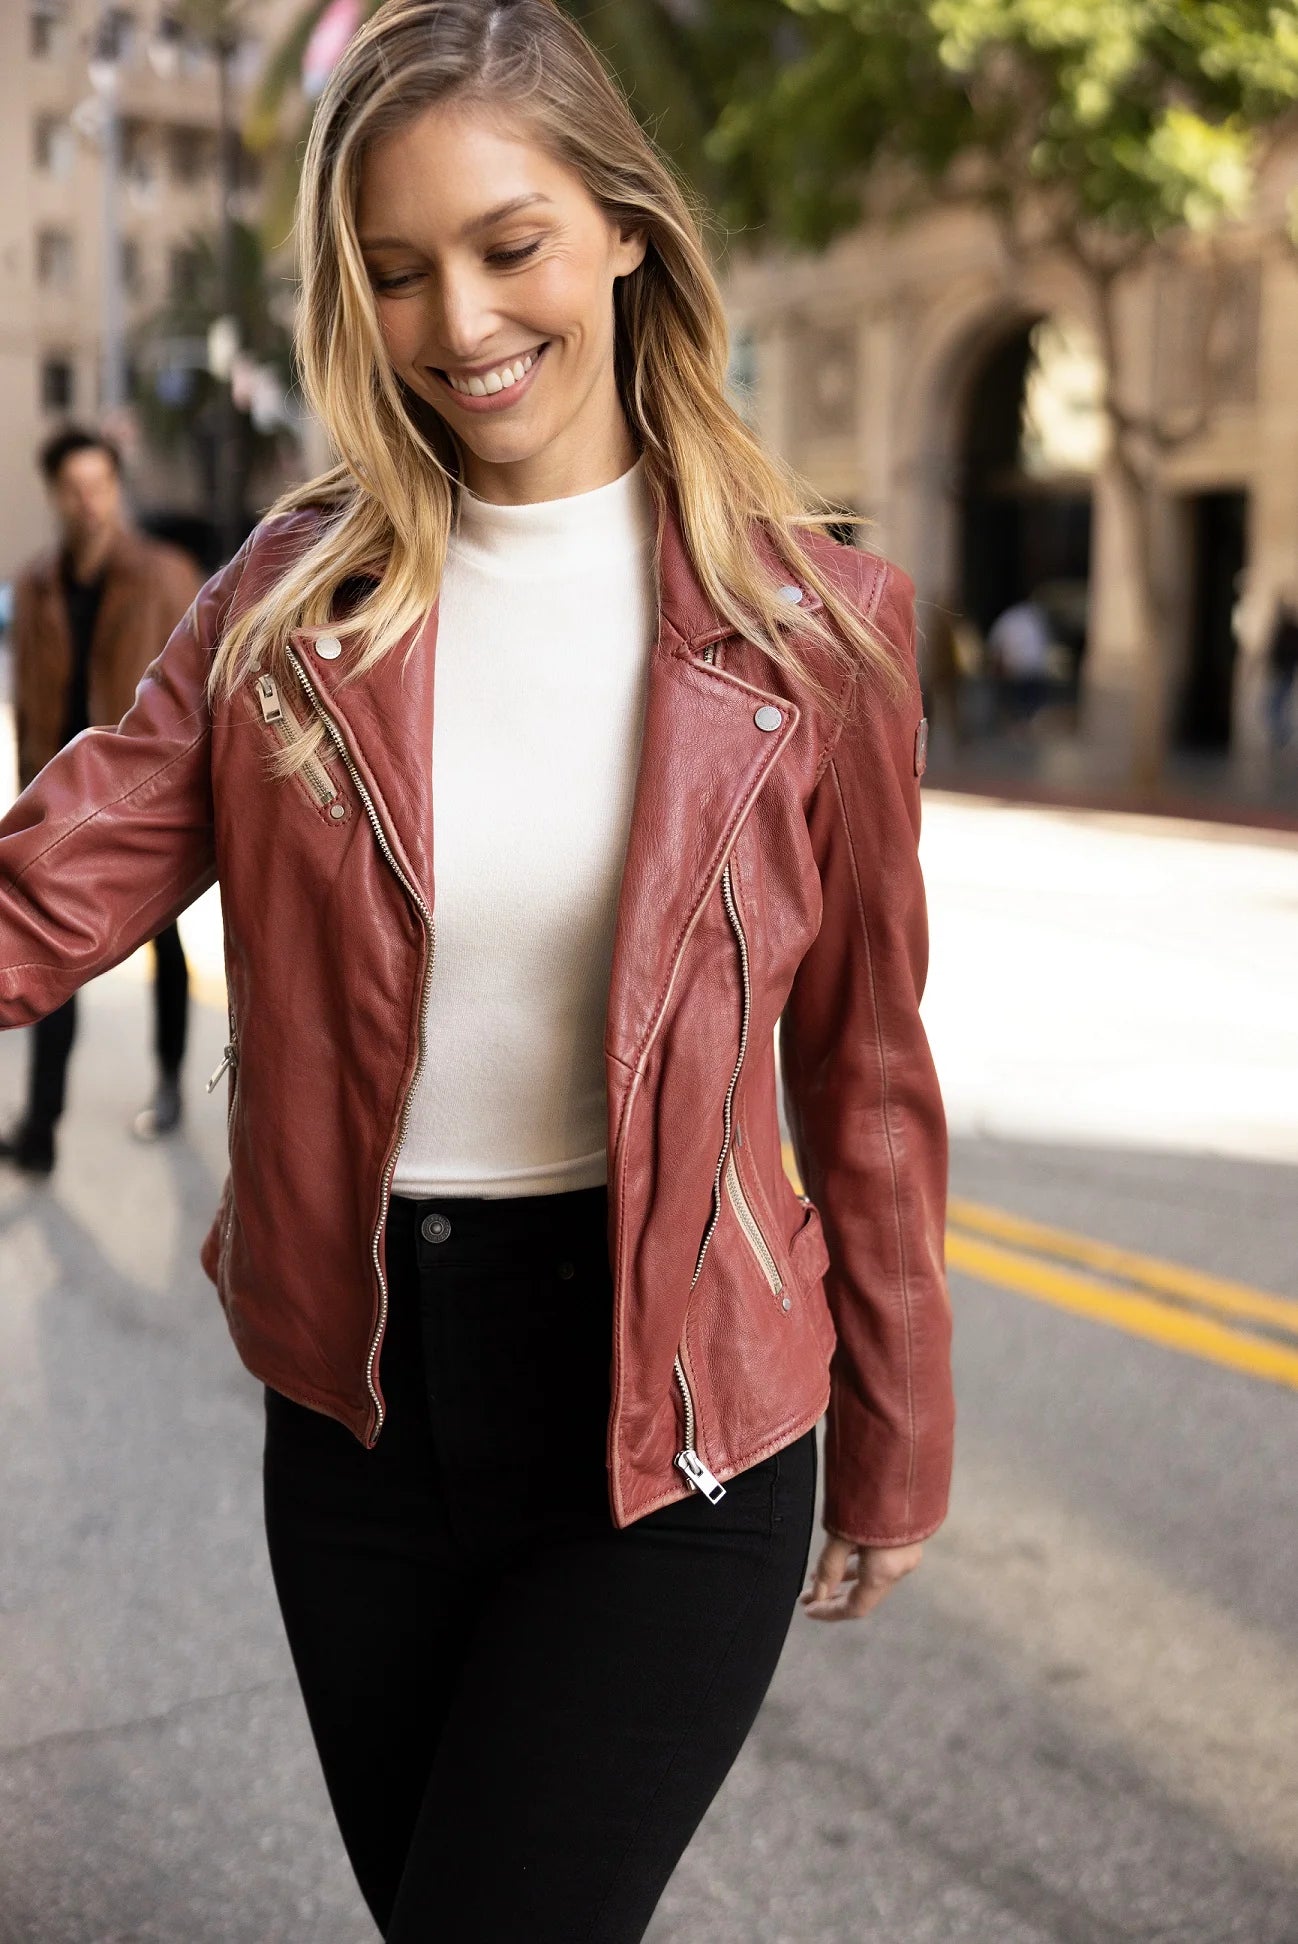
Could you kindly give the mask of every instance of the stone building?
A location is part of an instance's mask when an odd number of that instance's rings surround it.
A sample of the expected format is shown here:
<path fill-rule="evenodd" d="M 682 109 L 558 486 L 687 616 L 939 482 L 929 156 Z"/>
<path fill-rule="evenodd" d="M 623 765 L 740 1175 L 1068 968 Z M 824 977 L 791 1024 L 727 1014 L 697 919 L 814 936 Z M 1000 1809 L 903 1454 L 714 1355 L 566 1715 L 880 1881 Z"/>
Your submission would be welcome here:
<path fill-rule="evenodd" d="M 218 220 L 218 72 L 211 51 L 169 27 L 162 0 L 106 8 L 94 0 L 0 0 L 0 177 L 7 193 L 0 200 L 0 416 L 6 435 L 0 450 L 0 581 L 47 536 L 47 515 L 33 457 L 44 436 L 70 418 L 101 423 L 104 265 L 104 172 L 98 120 L 104 73 L 92 65 L 105 18 L 111 19 L 120 146 L 117 200 L 122 300 L 127 331 L 182 291 L 194 268 L 194 234 L 214 234 Z M 168 461 L 132 447 L 129 418 L 122 424 L 136 498 L 150 507 L 196 508 L 195 466 L 184 458 Z M 232 62 L 232 114 L 236 119 L 262 59 L 262 42 L 247 35 Z M 256 10 L 257 31 L 269 45 L 293 0 L 277 0 Z M 240 200 L 251 209 L 256 175 L 245 157 Z M 203 345 L 177 353 L 202 358 Z"/>
<path fill-rule="evenodd" d="M 903 227 L 862 226 L 820 257 L 749 255 L 727 266 L 727 300 L 735 332 L 737 385 L 748 389 L 750 415 L 812 486 L 865 522 L 857 537 L 903 563 L 919 585 L 921 634 L 937 603 L 985 631 L 998 612 L 1045 584 L 1080 610 L 1080 731 L 1074 750 L 1108 748 L 1120 764 L 1131 729 L 1138 659 L 1147 649 L 1133 626 L 1125 533 L 1116 515 L 1099 394 L 1096 321 L 1088 285 L 1062 257 L 1011 257 L 993 221 L 967 209 L 937 207 Z M 1165 705 L 1173 748 L 1232 753 L 1247 767 L 1263 744 L 1264 649 L 1279 590 L 1298 581 L 1298 258 L 1283 237 L 1282 204 L 1298 175 L 1298 158 L 1287 158 L 1264 186 L 1257 229 L 1231 238 L 1231 264 L 1217 277 L 1188 249 L 1131 288 L 1119 320 L 1127 401 L 1151 409 L 1174 436 L 1162 463 L 1155 513 L 1157 573 L 1171 619 Z"/>

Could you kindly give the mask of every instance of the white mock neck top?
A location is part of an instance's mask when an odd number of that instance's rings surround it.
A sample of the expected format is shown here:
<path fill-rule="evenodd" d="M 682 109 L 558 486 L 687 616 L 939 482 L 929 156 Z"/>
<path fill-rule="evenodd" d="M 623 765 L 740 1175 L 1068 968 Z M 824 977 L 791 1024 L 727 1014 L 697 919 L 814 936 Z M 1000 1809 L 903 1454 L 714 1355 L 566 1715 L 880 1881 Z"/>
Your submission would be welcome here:
<path fill-rule="evenodd" d="M 423 1071 L 415 1087 L 392 1188 L 403 1195 L 530 1195 L 601 1184 L 606 1178 L 607 1119 L 603 1043 L 614 928 L 640 745 L 649 654 L 656 632 L 655 511 L 641 459 L 617 480 L 575 496 L 517 505 L 490 503 L 462 488 L 441 591 L 435 654 L 432 777 L 435 940 Z"/>

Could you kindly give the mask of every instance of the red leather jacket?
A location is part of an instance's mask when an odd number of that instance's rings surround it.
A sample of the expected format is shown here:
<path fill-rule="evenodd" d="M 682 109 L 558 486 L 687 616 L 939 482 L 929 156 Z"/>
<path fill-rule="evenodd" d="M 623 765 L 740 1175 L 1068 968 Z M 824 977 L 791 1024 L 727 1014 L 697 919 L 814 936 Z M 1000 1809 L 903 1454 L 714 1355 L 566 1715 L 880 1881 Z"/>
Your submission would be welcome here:
<path fill-rule="evenodd" d="M 919 1010 L 927 956 L 926 910 L 917 854 L 921 744 L 911 583 L 883 560 L 817 538 L 818 559 L 903 656 L 908 686 L 902 706 L 873 701 L 841 732 L 816 701 L 720 619 L 698 583 L 673 509 L 661 520 L 658 638 L 652 650 L 642 750 L 620 897 L 606 1023 L 610 1256 L 616 1309 L 607 1450 L 611 1514 L 618 1526 L 743 1470 L 814 1424 L 827 1408 L 825 1526 L 858 1543 L 902 1544 L 931 1534 L 946 1512 L 953 1422 L 943 1250 L 947 1160 L 944 1113 Z M 436 606 L 407 654 L 401 645 L 356 681 L 335 638 L 291 638 L 292 679 L 249 681 L 213 712 L 203 684 L 231 607 L 261 592 L 302 546 L 317 516 L 304 512 L 264 523 L 231 565 L 205 585 L 114 730 L 89 730 L 49 763 L 0 822 L 0 1026 L 30 1023 L 156 933 L 217 878 L 222 886 L 229 1000 L 229 1177 L 202 1252 L 243 1362 L 267 1384 L 338 1419 L 369 1445 L 381 1434 L 385 1219 L 406 1104 L 422 1058 L 426 993 L 435 965 L 431 752 Z M 320 761 L 286 782 L 268 777 L 265 760 L 292 720 L 314 710 L 328 730 Z M 782 1167 L 772 1034 L 779 1020 L 787 1114 L 807 1199 L 796 1194 Z"/>

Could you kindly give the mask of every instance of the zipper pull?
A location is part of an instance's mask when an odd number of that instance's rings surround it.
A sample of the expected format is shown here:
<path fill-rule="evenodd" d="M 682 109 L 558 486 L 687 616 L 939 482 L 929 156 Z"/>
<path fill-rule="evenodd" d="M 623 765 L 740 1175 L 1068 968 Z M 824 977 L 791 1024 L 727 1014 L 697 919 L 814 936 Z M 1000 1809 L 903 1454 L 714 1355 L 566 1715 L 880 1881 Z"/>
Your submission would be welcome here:
<path fill-rule="evenodd" d="M 255 685 L 264 720 L 268 723 L 277 723 L 283 720 L 283 710 L 276 682 L 271 674 L 261 675 Z"/>
<path fill-rule="evenodd" d="M 680 1451 L 676 1456 L 674 1462 L 694 1489 L 704 1495 L 714 1505 L 725 1495 L 725 1488 L 708 1469 L 693 1449 Z"/>
<path fill-rule="evenodd" d="M 225 1048 L 220 1062 L 208 1081 L 206 1087 L 206 1091 L 209 1095 L 215 1090 L 225 1073 L 235 1065 L 237 1056 L 234 1044 L 228 1044 Z"/>

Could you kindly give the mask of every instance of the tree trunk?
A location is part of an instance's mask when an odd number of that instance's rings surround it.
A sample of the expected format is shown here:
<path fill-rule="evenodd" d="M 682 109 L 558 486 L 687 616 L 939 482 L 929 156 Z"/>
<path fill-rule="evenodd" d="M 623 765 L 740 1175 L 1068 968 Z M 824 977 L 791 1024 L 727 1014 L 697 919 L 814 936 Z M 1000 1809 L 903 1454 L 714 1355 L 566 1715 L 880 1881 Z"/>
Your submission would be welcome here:
<path fill-rule="evenodd" d="M 1159 593 L 1154 561 L 1153 481 L 1151 458 L 1133 453 L 1133 427 L 1121 397 L 1115 277 L 1094 278 L 1095 305 L 1105 366 L 1104 405 L 1109 424 L 1114 484 L 1125 546 L 1131 610 L 1136 634 L 1136 672 L 1132 695 L 1131 784 L 1142 794 L 1156 791 L 1163 777 L 1168 737 L 1168 616 Z"/>
<path fill-rule="evenodd" d="M 1153 558 L 1154 542 L 1150 481 L 1116 442 L 1114 456 L 1114 482 L 1127 551 L 1131 611 L 1137 639 L 1135 678 L 1132 693 L 1131 784 L 1141 793 L 1156 791 L 1163 777 L 1168 737 L 1167 620 L 1157 589 Z"/>

